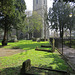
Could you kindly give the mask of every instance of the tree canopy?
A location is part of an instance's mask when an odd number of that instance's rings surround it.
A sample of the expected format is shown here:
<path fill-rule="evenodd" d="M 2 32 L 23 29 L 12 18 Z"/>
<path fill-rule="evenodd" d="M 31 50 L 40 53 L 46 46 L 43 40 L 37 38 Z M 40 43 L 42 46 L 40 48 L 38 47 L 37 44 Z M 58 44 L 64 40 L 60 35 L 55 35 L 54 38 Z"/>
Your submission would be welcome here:
<path fill-rule="evenodd" d="M 5 46 L 5 41 L 7 38 L 7 32 L 13 28 L 21 28 L 25 25 L 23 23 L 26 16 L 25 17 L 25 12 L 26 6 L 24 0 L 0 0 L 0 29 L 1 27 L 4 31 L 4 36 L 2 44 L 3 46 L 3 42 Z"/>
<path fill-rule="evenodd" d="M 72 28 L 73 26 L 74 28 L 74 23 L 73 23 L 75 19 L 74 20 L 75 16 L 75 13 L 74 15 L 75 9 L 73 5 L 71 7 L 70 3 L 62 2 L 58 2 L 53 4 L 53 8 L 52 9 L 50 8 L 49 12 L 48 19 L 51 25 L 50 24 L 51 29 L 55 29 L 56 31 L 59 30 L 60 32 L 60 37 L 62 37 L 62 28 L 64 28 L 64 30 L 69 29 L 70 29 L 70 24 Z M 70 14 L 72 14 L 72 17 L 70 17 Z"/>
<path fill-rule="evenodd" d="M 37 12 L 34 11 L 34 12 L 32 12 L 32 16 L 30 16 L 26 18 L 26 25 L 27 27 L 26 27 L 27 29 L 26 29 L 26 32 L 28 30 L 29 33 L 34 32 L 35 30 L 39 31 L 42 28 L 42 19 L 41 16 Z M 28 29 L 29 28 L 29 29 Z"/>

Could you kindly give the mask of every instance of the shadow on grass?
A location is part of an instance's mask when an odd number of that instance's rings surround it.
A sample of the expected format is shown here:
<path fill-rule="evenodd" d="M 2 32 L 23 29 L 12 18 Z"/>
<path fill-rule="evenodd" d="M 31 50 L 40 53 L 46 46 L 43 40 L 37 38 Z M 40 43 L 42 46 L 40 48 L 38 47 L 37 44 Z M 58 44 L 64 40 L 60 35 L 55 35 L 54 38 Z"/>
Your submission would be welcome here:
<path fill-rule="evenodd" d="M 63 63 L 64 61 L 61 60 L 61 58 L 56 54 L 51 53 L 51 54 L 45 55 L 43 57 L 40 57 L 46 61 L 45 59 L 47 58 L 52 58 L 54 60 L 51 63 L 49 63 L 49 65 L 47 64 L 46 65 L 40 64 L 38 65 L 38 67 L 40 67 L 40 68 L 50 68 L 50 69 L 53 69 L 53 67 L 51 65 L 55 65 L 56 63 L 57 67 L 55 67 L 55 70 L 63 70 L 64 69 L 64 70 L 67 70 L 68 69 L 68 66 L 65 66 L 66 64 Z M 0 72 L 0 75 L 20 75 L 20 69 L 21 69 L 22 65 L 21 66 L 17 66 L 17 67 L 8 67 L 8 68 L 2 69 L 2 71 Z M 29 73 L 35 73 L 35 75 L 43 75 L 43 74 L 38 74 L 38 73 L 47 73 L 47 74 L 44 74 L 44 75 L 68 75 L 63 73 L 55 72 L 55 71 L 47 71 L 47 70 L 42 70 L 42 69 L 38 70 L 38 69 L 31 69 L 31 71 L 29 71 Z M 34 64 L 34 65 L 31 66 L 37 66 L 35 64 L 38 64 L 36 63 Z M 35 61 L 33 60 L 33 61 Z M 36 59 L 36 58 L 35 58 Z M 40 59 L 41 60 L 41 59 Z M 50 65 L 50 66 L 49 66 Z M 37 74 L 36 74 L 37 73 Z"/>
<path fill-rule="evenodd" d="M 48 58 L 52 58 L 54 60 L 50 63 L 49 63 L 50 66 L 47 65 L 49 64 L 44 65 L 43 64 L 39 64 L 38 67 L 49 68 L 51 69 L 53 67 L 50 65 L 56 65 L 58 66 L 54 69 L 63 70 L 64 67 L 67 71 L 67 66 L 64 65 L 66 64 L 62 63 L 64 62 L 60 60 L 61 58 L 56 54 L 48 54 L 43 56 L 42 56 L 40 60 L 43 59 L 44 59 L 44 61 L 46 61 L 45 59 Z M 16 67 L 10 67 L 3 69 L 0 75 L 19 75 L 21 67 L 22 66 L 18 66 Z M 28 50 L 34 49 L 38 46 L 40 49 L 41 45 L 46 45 L 48 43 L 39 43 L 35 42 L 37 43 L 27 44 L 18 44 L 17 46 L 21 48 L 21 49 Z M 57 75 L 64 75 L 62 74 L 54 74 Z M 37 64 L 36 62 L 34 65 Z M 48 59 L 47 62 L 48 61 L 49 61 Z M 50 73 L 49 75 L 51 75 Z M 54 75 L 53 73 L 52 75 Z M 36 59 L 36 58 L 35 57 L 35 59 Z M 34 61 L 33 60 L 33 62 L 34 62 Z M 37 62 L 38 62 L 38 61 L 37 60 Z M 33 73 L 34 73 L 34 72 L 33 71 Z"/>
<path fill-rule="evenodd" d="M 9 67 L 1 70 L 0 75 L 20 75 L 20 72 L 21 66 L 17 66 L 19 67 Z"/>
<path fill-rule="evenodd" d="M 70 39 L 69 41 L 65 40 L 64 42 L 64 46 L 65 45 L 69 47 L 70 45 Z M 75 50 L 75 40 L 72 40 L 71 38 L 71 44 L 72 48 L 74 48 Z"/>
<path fill-rule="evenodd" d="M 38 67 L 41 68 L 48 68 L 53 69 L 53 67 L 51 65 L 55 65 L 56 63 L 57 67 L 53 70 L 63 70 L 64 68 L 64 71 L 68 71 L 66 70 L 70 68 L 68 66 L 64 66 L 67 64 L 62 63 L 64 62 L 60 60 L 59 56 L 55 54 L 50 54 L 52 55 L 48 54 L 50 55 L 45 55 L 41 58 L 45 60 L 45 58 L 53 58 L 53 61 L 50 63 L 49 64 L 50 66 L 49 67 L 47 63 L 47 65 L 39 64 Z M 15 67 L 10 67 L 3 69 L 2 70 L 0 73 L 0 75 L 20 75 L 20 70 L 22 66 L 23 65 Z M 40 70 L 34 69 L 30 69 L 32 70 L 28 72 L 31 73 L 36 73 L 34 74 L 37 75 L 41 75 L 43 74 L 35 74 L 37 73 L 46 73 L 47 71 L 47 74 L 45 75 L 68 75 L 63 73 L 53 71 L 49 71 L 49 73 L 46 69 L 46 71 L 41 69 Z M 31 66 L 34 66 L 36 64 L 38 64 L 36 63 L 33 65 Z"/>
<path fill-rule="evenodd" d="M 54 65 L 57 67 L 54 69 L 61 70 L 68 70 L 68 66 L 69 67 L 63 59 L 62 60 L 58 54 L 50 53 L 52 54 L 44 55 L 43 59 L 44 58 L 49 58 L 54 60 L 50 63 L 48 64 L 53 66 Z M 41 65 L 39 66 L 44 66 L 42 65 Z M 45 67 L 47 66 L 46 64 Z M 51 67 L 50 65 L 49 67 Z"/>
<path fill-rule="evenodd" d="M 41 48 L 41 45 L 46 45 L 50 43 L 44 43 L 44 42 L 43 43 L 40 43 L 40 42 L 34 42 L 30 40 L 31 42 L 28 41 L 27 43 L 23 43 L 27 41 L 19 41 L 19 42 L 15 42 L 13 43 L 13 42 L 10 42 L 7 46 L 10 45 L 10 47 L 15 48 L 16 47 L 20 49 L 24 49 L 24 50 L 31 50 L 31 49 L 35 49 L 38 46 L 39 48 Z M 29 43 L 28 42 L 29 42 Z M 11 43 L 12 43 L 12 44 Z M 2 46 L 1 46 L 2 47 Z M 8 47 L 9 48 L 9 47 Z"/>
<path fill-rule="evenodd" d="M 29 50 L 34 49 L 38 46 L 40 49 L 42 44 L 42 43 L 35 43 L 31 44 L 20 44 L 16 46 L 22 48 L 20 49 Z M 44 45 L 48 44 L 47 43 L 43 43 L 43 44 Z"/>
<path fill-rule="evenodd" d="M 32 74 L 37 75 L 67 75 L 67 74 L 60 72 L 52 71 L 41 69 L 34 68 L 32 67 L 27 73 L 31 74 L 34 75 Z M 11 67 L 3 69 L 0 73 L 0 75 L 20 75 L 21 66 L 17 66 L 19 67 Z M 44 66 L 46 65 L 42 66 L 42 67 L 46 67 Z M 29 74 L 24 74 L 27 75 Z M 40 65 L 39 64 L 39 66 L 40 66 Z M 50 68 L 51 70 L 51 67 Z"/>

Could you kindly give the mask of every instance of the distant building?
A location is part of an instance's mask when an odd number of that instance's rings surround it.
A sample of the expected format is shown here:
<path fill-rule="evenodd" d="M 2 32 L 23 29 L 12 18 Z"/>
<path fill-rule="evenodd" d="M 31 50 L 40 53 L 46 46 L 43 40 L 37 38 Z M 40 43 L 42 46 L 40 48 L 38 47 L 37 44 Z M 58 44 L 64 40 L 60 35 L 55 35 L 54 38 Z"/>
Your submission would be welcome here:
<path fill-rule="evenodd" d="M 42 25 L 43 27 L 41 31 L 39 35 L 37 34 L 39 33 L 35 33 L 34 36 L 36 34 L 37 35 L 39 36 L 40 35 L 41 38 L 45 38 L 44 37 L 48 38 L 49 36 L 49 28 L 48 30 L 47 25 L 45 21 L 46 16 L 45 18 L 46 15 L 45 15 L 47 12 L 47 0 L 33 0 L 33 11 L 36 11 L 42 18 Z M 37 14 L 37 16 L 38 16 L 38 15 Z"/>

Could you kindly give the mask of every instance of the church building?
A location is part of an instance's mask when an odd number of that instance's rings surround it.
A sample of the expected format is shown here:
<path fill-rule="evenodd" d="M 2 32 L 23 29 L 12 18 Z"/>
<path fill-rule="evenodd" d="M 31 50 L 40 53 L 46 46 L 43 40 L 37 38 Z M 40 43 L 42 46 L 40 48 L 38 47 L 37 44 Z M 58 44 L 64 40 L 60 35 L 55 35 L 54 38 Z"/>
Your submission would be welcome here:
<path fill-rule="evenodd" d="M 47 0 L 33 0 L 33 11 L 36 11 L 42 18 L 42 29 L 40 33 L 41 33 L 41 38 L 48 38 L 49 36 L 49 30 L 47 26 L 48 26 L 46 22 L 45 21 L 47 20 L 45 20 L 47 16 Z"/>

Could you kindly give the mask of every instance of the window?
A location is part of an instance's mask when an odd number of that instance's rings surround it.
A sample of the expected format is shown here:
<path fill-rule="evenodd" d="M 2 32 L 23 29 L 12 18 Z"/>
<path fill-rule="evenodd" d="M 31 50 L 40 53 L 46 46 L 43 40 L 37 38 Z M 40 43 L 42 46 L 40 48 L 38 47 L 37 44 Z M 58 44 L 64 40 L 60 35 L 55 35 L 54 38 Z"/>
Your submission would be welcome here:
<path fill-rule="evenodd" d="M 45 0 L 44 0 L 44 4 L 45 4 Z"/>
<path fill-rule="evenodd" d="M 38 4 L 38 0 L 36 0 L 36 4 Z"/>

